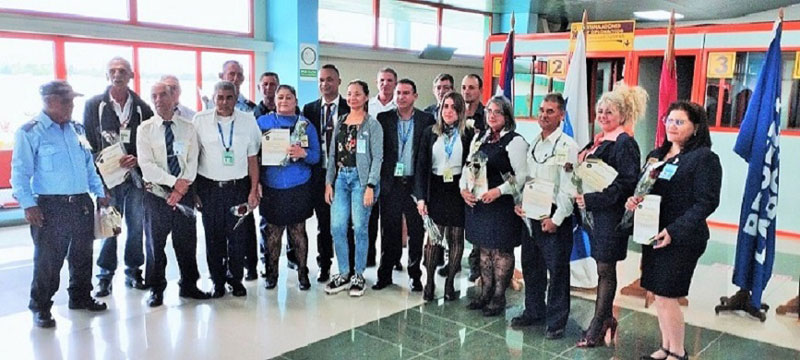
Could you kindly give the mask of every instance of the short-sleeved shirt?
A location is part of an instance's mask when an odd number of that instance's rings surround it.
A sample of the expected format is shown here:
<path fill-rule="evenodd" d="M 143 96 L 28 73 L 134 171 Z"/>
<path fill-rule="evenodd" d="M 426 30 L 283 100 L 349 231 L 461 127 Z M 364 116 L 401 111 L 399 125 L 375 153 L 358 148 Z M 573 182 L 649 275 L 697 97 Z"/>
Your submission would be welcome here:
<path fill-rule="evenodd" d="M 231 117 L 223 117 L 216 115 L 216 109 L 210 109 L 197 113 L 193 121 L 198 135 L 200 150 L 198 165 L 198 174 L 209 179 L 217 181 L 224 181 L 244 178 L 248 173 L 248 157 L 257 156 L 260 150 L 261 142 L 261 132 L 252 114 L 236 110 Z M 226 150 L 233 152 L 233 165 L 225 165 L 223 157 Z"/>

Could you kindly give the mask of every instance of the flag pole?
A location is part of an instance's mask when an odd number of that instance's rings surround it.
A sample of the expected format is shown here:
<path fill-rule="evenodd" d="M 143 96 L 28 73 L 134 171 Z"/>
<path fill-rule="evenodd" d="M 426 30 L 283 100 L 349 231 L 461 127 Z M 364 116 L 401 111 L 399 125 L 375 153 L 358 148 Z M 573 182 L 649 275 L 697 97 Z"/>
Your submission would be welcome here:
<path fill-rule="evenodd" d="M 512 81 L 507 86 L 511 86 L 511 97 L 510 101 L 512 106 L 512 113 L 514 108 L 515 89 L 514 82 L 514 59 L 513 52 L 512 50 L 511 69 L 511 77 Z M 509 41 L 514 41 L 515 31 L 514 32 L 515 26 L 515 14 L 512 10 L 510 25 L 511 23 L 510 37 Z"/>

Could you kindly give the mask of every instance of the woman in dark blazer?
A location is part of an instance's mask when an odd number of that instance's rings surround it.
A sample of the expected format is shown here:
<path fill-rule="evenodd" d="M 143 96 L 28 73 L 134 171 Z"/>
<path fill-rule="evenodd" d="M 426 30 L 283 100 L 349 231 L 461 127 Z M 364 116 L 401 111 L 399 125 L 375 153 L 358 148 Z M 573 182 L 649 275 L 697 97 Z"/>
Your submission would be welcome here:
<path fill-rule="evenodd" d="M 449 248 L 449 258 L 455 264 L 459 264 L 463 253 L 464 245 L 464 205 L 460 193 L 459 184 L 462 169 L 469 151 L 469 144 L 475 133 L 471 128 L 466 128 L 465 101 L 459 93 L 449 92 L 443 98 L 438 110 L 436 123 L 425 129 L 422 135 L 417 159 L 414 194 L 417 199 L 418 210 L 421 216 L 429 215 L 438 228 L 442 236 L 441 242 L 434 243 L 429 236 L 425 249 L 425 263 L 427 278 L 422 298 L 429 301 L 434 299 L 436 263 L 445 245 Z M 449 266 L 445 283 L 444 297 L 448 302 L 457 299 L 454 287 L 454 278 L 460 267 Z"/>
<path fill-rule="evenodd" d="M 655 359 L 689 359 L 684 347 L 684 319 L 677 299 L 687 295 L 693 273 L 699 258 L 705 250 L 710 235 L 706 220 L 719 205 L 722 174 L 722 170 L 718 156 L 710 149 L 711 141 L 705 111 L 700 105 L 683 101 L 679 101 L 670 105 L 666 122 L 666 138 L 662 146 L 652 151 L 647 157 L 666 162 L 650 194 L 661 195 L 659 219 L 660 231 L 652 245 L 644 245 L 642 250 L 642 270 L 641 285 L 655 295 L 655 301 L 662 337 L 661 349 L 643 358 Z M 626 203 L 626 208 L 634 212 L 642 197 L 630 197 Z"/>
<path fill-rule="evenodd" d="M 631 135 L 635 120 L 643 115 L 648 95 L 640 86 L 630 87 L 620 83 L 610 92 L 604 93 L 597 103 L 596 123 L 600 125 L 602 132 L 596 135 L 593 143 L 587 145 L 579 155 L 579 162 L 592 158 L 600 159 L 617 171 L 618 175 L 605 190 L 576 196 L 576 204 L 590 212 L 594 220 L 593 226 L 589 232 L 592 257 L 597 261 L 598 277 L 597 294 L 594 317 L 584 335 L 577 343 L 577 347 L 595 347 L 610 329 L 612 341 L 616 330 L 617 323 L 612 314 L 613 303 L 617 286 L 616 263 L 626 258 L 628 233 L 615 230 L 623 215 L 626 199 L 633 194 L 638 178 L 640 163 L 640 152 L 637 144 Z"/>
<path fill-rule="evenodd" d="M 515 132 L 516 126 L 510 101 L 502 96 L 495 96 L 489 100 L 485 109 L 487 128 L 475 136 L 469 147 L 470 151 L 461 174 L 484 168 L 485 178 L 478 179 L 482 184 L 471 188 L 468 176 L 462 176 L 460 181 L 461 195 L 467 205 L 465 212 L 465 238 L 480 249 L 481 289 L 480 296 L 472 301 L 467 308 L 473 310 L 481 310 L 484 316 L 498 316 L 504 312 L 506 303 L 505 292 L 513 274 L 515 260 L 513 249 L 521 244 L 522 219 L 514 212 L 514 191 L 520 191 L 527 174 L 527 160 L 528 144 L 521 135 Z M 503 175 L 510 175 L 514 177 L 513 181 L 506 180 Z M 480 189 L 476 195 L 474 188 Z"/>

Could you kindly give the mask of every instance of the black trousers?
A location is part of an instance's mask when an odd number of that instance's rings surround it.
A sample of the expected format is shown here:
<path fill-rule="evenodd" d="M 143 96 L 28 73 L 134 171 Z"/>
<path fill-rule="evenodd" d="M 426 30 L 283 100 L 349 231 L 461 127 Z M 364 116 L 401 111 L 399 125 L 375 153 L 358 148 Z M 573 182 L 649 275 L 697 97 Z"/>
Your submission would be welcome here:
<path fill-rule="evenodd" d="M 546 233 L 542 231 L 540 221 L 532 220 L 533 238 L 528 237 L 526 229 L 523 233 L 522 249 L 521 254 L 522 268 L 525 284 L 525 307 L 524 314 L 532 318 L 538 318 L 545 317 L 548 329 L 560 329 L 565 327 L 567 322 L 570 308 L 570 269 L 569 264 L 572 247 L 572 222 L 569 216 L 557 229 L 556 233 Z M 547 300 L 545 305 L 545 291 L 547 295 Z"/>
<path fill-rule="evenodd" d="M 243 275 L 245 248 L 247 241 L 247 230 L 244 223 L 234 230 L 234 226 L 239 218 L 232 213 L 229 208 L 246 202 L 250 188 L 250 181 L 249 177 L 227 182 L 223 185 L 219 182 L 213 181 L 198 175 L 196 183 L 199 197 L 202 203 L 202 215 L 206 241 L 206 257 L 211 278 L 216 287 L 222 287 L 226 281 L 234 283 L 241 282 Z"/>
<path fill-rule="evenodd" d="M 258 253 L 259 245 L 255 222 L 254 212 L 247 216 L 244 222 L 240 227 L 244 227 L 246 231 L 245 257 L 245 268 L 250 272 L 256 273 L 258 261 Z"/>
<path fill-rule="evenodd" d="M 31 226 L 31 234 L 34 246 L 33 269 L 33 279 L 31 285 L 29 308 L 34 311 L 48 311 L 52 306 L 52 297 L 59 288 L 60 280 L 60 271 L 66 258 L 69 263 L 69 272 L 70 276 L 68 291 L 71 300 L 80 302 L 90 298 L 92 287 L 91 281 L 92 263 L 92 243 L 94 239 L 94 205 L 88 193 L 74 196 L 40 196 L 37 201 L 44 218 L 43 227 Z"/>
<path fill-rule="evenodd" d="M 408 245 L 408 273 L 411 278 L 420 278 L 421 274 L 420 266 L 422 257 L 424 231 L 421 217 L 418 212 L 417 207 L 411 196 L 413 192 L 413 184 L 410 178 L 396 178 L 390 191 L 380 193 L 381 208 L 381 218 L 382 240 L 381 245 L 382 251 L 380 265 L 378 271 L 378 281 L 390 281 L 394 265 L 398 263 L 402 255 L 402 219 L 405 214 L 409 238 Z"/>
<path fill-rule="evenodd" d="M 172 244 L 178 264 L 180 273 L 179 286 L 196 287 L 196 283 L 199 278 L 196 256 L 197 243 L 196 220 L 185 215 L 169 206 L 165 200 L 147 192 L 144 199 L 145 213 L 144 213 L 146 245 L 146 266 L 145 281 L 151 288 L 153 292 L 163 292 L 167 285 L 165 274 L 167 259 L 165 249 L 168 235 L 172 233 Z M 194 189 L 191 188 L 179 203 L 190 208 L 194 208 Z"/>

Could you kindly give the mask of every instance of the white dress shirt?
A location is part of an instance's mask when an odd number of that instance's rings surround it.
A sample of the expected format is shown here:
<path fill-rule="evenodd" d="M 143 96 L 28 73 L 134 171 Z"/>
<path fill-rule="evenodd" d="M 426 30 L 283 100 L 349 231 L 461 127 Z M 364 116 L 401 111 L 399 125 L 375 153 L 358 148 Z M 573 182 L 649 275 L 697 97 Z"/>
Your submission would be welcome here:
<path fill-rule="evenodd" d="M 391 101 L 384 105 L 380 102 L 377 95 L 369 100 L 368 105 L 368 113 L 373 117 L 377 119 L 378 114 L 386 111 L 393 110 L 397 108 L 396 99 L 393 97 Z"/>
<path fill-rule="evenodd" d="M 461 174 L 463 165 L 462 161 L 463 149 L 460 134 L 454 134 L 456 139 L 451 139 L 453 142 L 453 149 L 450 157 L 448 158 L 445 148 L 445 142 L 449 139 L 444 135 L 438 136 L 432 147 L 432 172 L 438 176 L 443 176 L 445 168 L 450 168 L 453 176 Z"/>
<path fill-rule="evenodd" d="M 139 166 L 142 170 L 144 181 L 173 187 L 178 178 L 194 181 L 197 173 L 199 149 L 197 135 L 195 128 L 190 119 L 175 114 L 172 119 L 173 125 L 171 126 L 174 137 L 173 146 L 173 152 L 178 158 L 181 172 L 177 178 L 169 172 L 165 135 L 166 126 L 162 117 L 155 113 L 153 117 L 142 123 L 138 128 L 137 145 Z"/>
<path fill-rule="evenodd" d="M 217 116 L 215 109 L 209 109 L 197 113 L 193 121 L 198 134 L 200 151 L 198 165 L 198 174 L 214 181 L 223 181 L 241 179 L 248 175 L 248 157 L 257 156 L 260 150 L 261 133 L 253 114 L 235 110 L 232 116 L 228 117 Z M 223 163 L 225 148 L 230 142 L 234 156 L 233 165 L 228 166 Z M 232 125 L 233 127 L 233 138 L 230 137 Z M 224 138 L 225 145 L 223 147 L 222 138 Z"/>
<path fill-rule="evenodd" d="M 112 107 L 119 120 L 121 129 L 126 129 L 130 120 L 130 116 L 132 105 L 132 96 L 129 94 L 125 103 L 126 104 L 121 104 L 116 101 L 113 96 L 109 96 L 111 100 Z M 102 117 L 102 114 L 99 115 Z"/>
<path fill-rule="evenodd" d="M 539 179 L 555 184 L 553 200 L 557 208 L 551 219 L 555 225 L 560 226 L 564 219 L 573 213 L 573 199 L 576 192 L 576 188 L 572 181 L 573 166 L 577 166 L 577 154 L 578 150 L 576 142 L 569 136 L 563 133 L 562 128 L 558 127 L 547 138 L 543 138 L 541 133 L 534 139 L 527 157 L 528 177 L 534 180 Z"/>
<path fill-rule="evenodd" d="M 197 112 L 182 104 L 178 104 L 175 110 L 175 114 L 183 117 L 187 119 L 192 120 Z"/>

